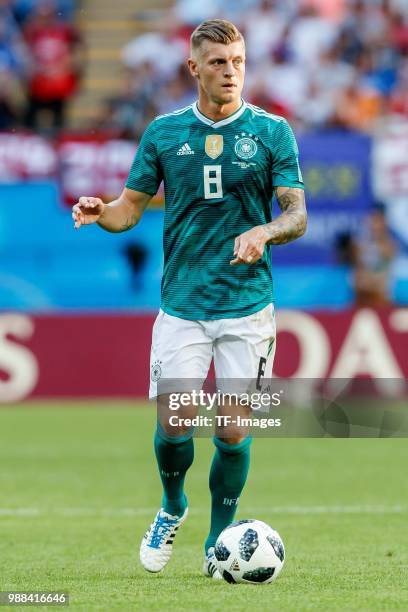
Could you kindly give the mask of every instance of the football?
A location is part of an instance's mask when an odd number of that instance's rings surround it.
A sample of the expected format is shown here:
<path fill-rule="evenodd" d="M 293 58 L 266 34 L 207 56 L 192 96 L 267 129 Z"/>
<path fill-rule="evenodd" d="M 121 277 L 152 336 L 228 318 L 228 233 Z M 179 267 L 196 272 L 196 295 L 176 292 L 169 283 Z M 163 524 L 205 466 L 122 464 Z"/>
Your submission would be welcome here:
<path fill-rule="evenodd" d="M 217 562 L 218 569 L 224 580 L 230 583 L 265 584 L 273 582 L 279 574 L 284 564 L 285 554 L 283 542 L 279 534 L 272 527 L 261 521 L 253 519 L 236 521 L 222 531 L 217 540 L 214 551 Z"/>

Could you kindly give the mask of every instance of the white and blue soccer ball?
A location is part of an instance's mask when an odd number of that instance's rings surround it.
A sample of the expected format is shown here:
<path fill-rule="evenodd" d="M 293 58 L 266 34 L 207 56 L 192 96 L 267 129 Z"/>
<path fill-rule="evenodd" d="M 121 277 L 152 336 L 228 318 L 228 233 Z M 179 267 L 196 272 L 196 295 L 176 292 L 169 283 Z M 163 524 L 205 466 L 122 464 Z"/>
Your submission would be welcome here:
<path fill-rule="evenodd" d="M 277 531 L 262 521 L 251 519 L 234 522 L 222 531 L 217 540 L 214 551 L 218 568 L 224 580 L 230 583 L 261 584 L 267 584 L 273 582 L 282 570 L 285 557 L 285 551 L 283 542 Z"/>

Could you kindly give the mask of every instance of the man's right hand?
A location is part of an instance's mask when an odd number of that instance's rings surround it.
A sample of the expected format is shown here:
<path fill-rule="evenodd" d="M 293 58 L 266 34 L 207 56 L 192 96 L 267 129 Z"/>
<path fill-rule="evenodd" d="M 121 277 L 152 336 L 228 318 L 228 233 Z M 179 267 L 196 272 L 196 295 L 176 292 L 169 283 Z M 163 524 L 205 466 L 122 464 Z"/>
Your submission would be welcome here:
<path fill-rule="evenodd" d="M 88 225 L 99 221 L 105 209 L 106 205 L 100 198 L 90 197 L 80 197 L 78 203 L 75 204 L 72 209 L 72 217 L 74 221 L 74 225 L 75 229 L 79 229 L 83 225 Z"/>

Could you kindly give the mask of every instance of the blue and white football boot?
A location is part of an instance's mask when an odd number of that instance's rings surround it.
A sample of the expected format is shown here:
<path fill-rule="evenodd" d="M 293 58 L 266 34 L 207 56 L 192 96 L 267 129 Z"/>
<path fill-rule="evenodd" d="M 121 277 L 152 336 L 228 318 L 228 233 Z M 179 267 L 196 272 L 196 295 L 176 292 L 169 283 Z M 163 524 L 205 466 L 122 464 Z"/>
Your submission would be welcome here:
<path fill-rule="evenodd" d="M 173 547 L 173 542 L 179 528 L 186 519 L 188 514 L 188 507 L 185 511 L 182 516 L 171 515 L 165 512 L 162 507 L 157 514 L 153 522 L 143 538 L 140 549 L 140 560 L 143 566 L 147 571 L 155 573 L 162 571 L 168 562 L 171 556 Z"/>
<path fill-rule="evenodd" d="M 218 580 L 223 578 L 217 568 L 216 560 L 214 552 L 214 547 L 210 547 L 205 556 L 203 567 L 203 572 L 205 576 Z"/>

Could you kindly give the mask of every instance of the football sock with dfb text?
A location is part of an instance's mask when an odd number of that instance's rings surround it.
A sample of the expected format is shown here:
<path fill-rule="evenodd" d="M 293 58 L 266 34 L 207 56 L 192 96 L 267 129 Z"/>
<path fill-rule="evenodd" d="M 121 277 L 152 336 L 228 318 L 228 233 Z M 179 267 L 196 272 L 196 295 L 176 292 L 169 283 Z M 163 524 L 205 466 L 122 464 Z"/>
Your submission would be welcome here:
<path fill-rule="evenodd" d="M 154 439 L 154 446 L 160 475 L 163 487 L 163 495 L 162 506 L 164 511 L 172 515 L 182 516 L 187 506 L 187 501 L 184 491 L 184 482 L 186 473 L 193 461 L 194 455 L 194 443 L 191 435 L 183 436 L 178 438 L 167 436 L 159 424 L 158 424 Z"/>
<path fill-rule="evenodd" d="M 250 461 L 250 450 L 251 438 L 247 437 L 238 444 L 229 444 L 215 437 L 214 442 L 216 447 L 210 471 L 209 484 L 211 495 L 211 518 L 210 531 L 205 544 L 205 551 L 214 546 L 220 532 L 233 521 L 236 511 L 239 498 L 246 482 Z"/>

